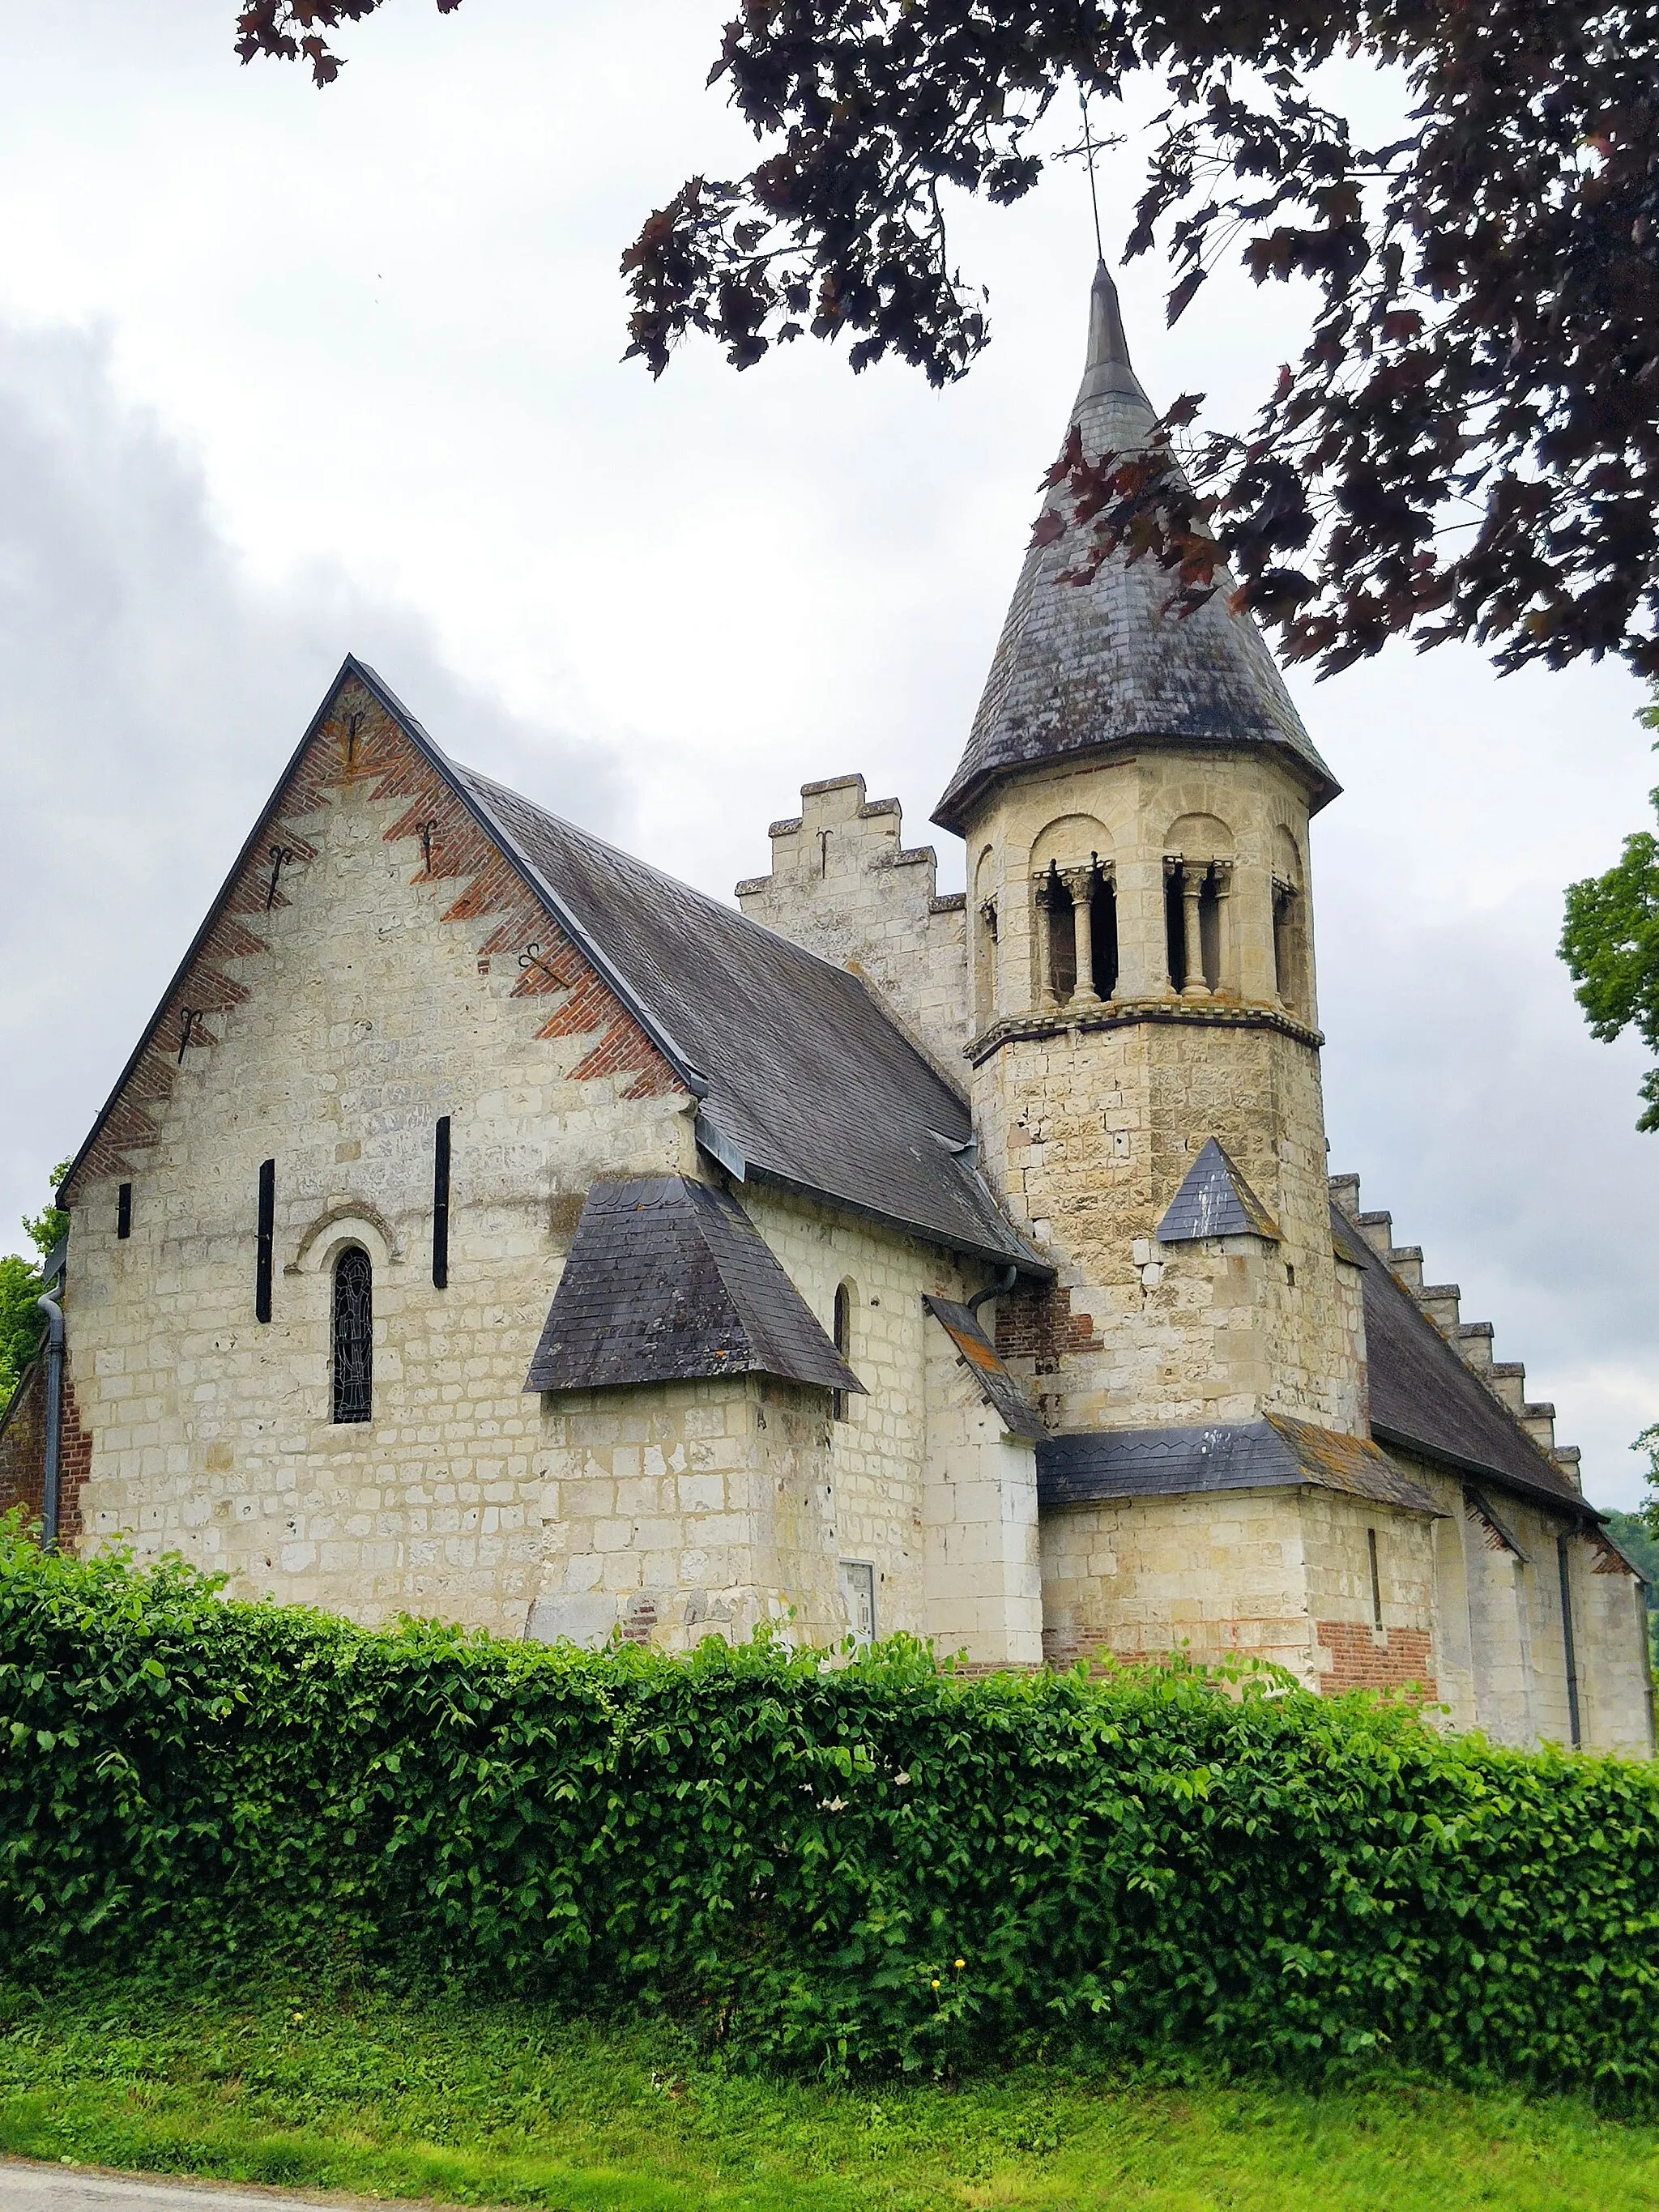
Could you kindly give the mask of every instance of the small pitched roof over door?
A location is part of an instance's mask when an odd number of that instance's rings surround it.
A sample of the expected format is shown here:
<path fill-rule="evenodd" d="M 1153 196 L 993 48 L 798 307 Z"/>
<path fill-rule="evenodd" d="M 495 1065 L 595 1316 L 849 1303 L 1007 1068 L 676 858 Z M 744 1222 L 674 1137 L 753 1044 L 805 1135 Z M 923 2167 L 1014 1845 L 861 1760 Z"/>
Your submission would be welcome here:
<path fill-rule="evenodd" d="M 960 835 L 985 792 L 999 777 L 1045 763 L 1120 746 L 1261 747 L 1276 752 L 1297 767 L 1317 809 L 1340 789 L 1304 728 L 1270 652 L 1248 614 L 1231 615 L 1225 604 L 1228 580 L 1193 615 L 1164 614 L 1173 579 L 1152 561 L 1112 556 L 1087 586 L 1061 582 L 1061 574 L 1081 562 L 1093 540 L 1087 528 L 1071 521 L 1056 538 L 1028 550 L 965 752 L 933 817 L 940 826 Z M 1115 288 L 1103 262 L 1093 279 L 1086 371 L 1071 415 L 1088 459 L 1144 448 L 1157 414 L 1130 365 Z M 1064 511 L 1064 486 L 1048 494 L 1048 512 Z"/>

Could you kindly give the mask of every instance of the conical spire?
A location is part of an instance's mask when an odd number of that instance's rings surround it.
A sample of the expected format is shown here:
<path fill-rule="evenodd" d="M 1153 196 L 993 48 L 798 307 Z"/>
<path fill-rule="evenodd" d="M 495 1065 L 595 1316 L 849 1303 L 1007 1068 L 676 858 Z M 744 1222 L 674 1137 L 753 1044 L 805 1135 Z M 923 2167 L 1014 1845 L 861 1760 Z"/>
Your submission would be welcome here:
<path fill-rule="evenodd" d="M 1056 539 L 1028 550 L 965 753 L 933 818 L 958 834 L 983 791 L 1001 775 L 1119 745 L 1267 746 L 1294 758 L 1310 783 L 1311 806 L 1323 805 L 1339 789 L 1304 729 L 1269 650 L 1249 616 L 1228 613 L 1224 570 L 1217 593 L 1190 617 L 1164 613 L 1172 578 L 1153 562 L 1113 556 L 1087 586 L 1060 582 L 1061 573 L 1082 563 L 1092 540 L 1073 523 Z M 1132 452 L 1145 442 L 1157 414 L 1132 368 L 1115 285 L 1103 261 L 1092 282 L 1085 371 L 1070 416 L 1087 455 Z M 1049 495 L 1049 508 L 1064 510 L 1063 486 Z"/>

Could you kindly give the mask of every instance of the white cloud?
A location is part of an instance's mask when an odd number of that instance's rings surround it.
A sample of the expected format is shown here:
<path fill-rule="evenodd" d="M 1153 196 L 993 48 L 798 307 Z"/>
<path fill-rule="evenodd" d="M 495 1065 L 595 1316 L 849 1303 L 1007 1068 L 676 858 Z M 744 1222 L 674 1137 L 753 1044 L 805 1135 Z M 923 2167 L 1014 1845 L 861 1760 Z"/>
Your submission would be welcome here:
<path fill-rule="evenodd" d="M 80 332 L 23 333 L 0 327 L 0 750 L 6 793 L 0 816 L 0 1250 L 15 1244 L 16 1218 L 42 1203 L 46 1173 L 84 1134 L 344 651 L 352 648 L 407 687 L 441 743 L 562 796 L 570 811 L 608 826 L 617 811 L 622 780 L 606 757 L 539 732 L 446 668 L 418 612 L 374 601 L 325 562 L 283 589 L 252 586 L 208 518 L 200 474 L 155 424 L 112 395 L 105 344 Z"/>

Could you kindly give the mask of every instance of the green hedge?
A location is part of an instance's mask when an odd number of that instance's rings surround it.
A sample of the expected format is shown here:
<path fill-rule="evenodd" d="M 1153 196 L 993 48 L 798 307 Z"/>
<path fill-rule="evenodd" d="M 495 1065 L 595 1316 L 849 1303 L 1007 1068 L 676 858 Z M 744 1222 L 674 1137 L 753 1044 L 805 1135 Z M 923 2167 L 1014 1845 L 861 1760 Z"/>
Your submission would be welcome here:
<path fill-rule="evenodd" d="M 1402 1712 L 1170 1667 L 1091 1683 L 1078 1675 L 958 1679 L 904 1643 L 838 1669 L 762 1644 L 674 1661 L 628 1648 L 593 1654 L 507 1644 L 424 1624 L 374 1632 L 293 1608 L 227 1603 L 185 1567 L 45 1560 L 26 1542 L 0 1538 L 0 1966 L 14 1976 L 173 1952 L 192 1960 L 249 1954 L 447 1978 L 597 2008 L 665 2007 L 744 2053 L 799 2067 L 948 2069 L 1033 2049 L 1130 2057 L 1195 2045 L 1225 2063 L 1316 2072 L 1380 2051 L 1456 2076 L 1659 2087 L 1659 1781 L 1645 1765 L 1443 1741 Z"/>

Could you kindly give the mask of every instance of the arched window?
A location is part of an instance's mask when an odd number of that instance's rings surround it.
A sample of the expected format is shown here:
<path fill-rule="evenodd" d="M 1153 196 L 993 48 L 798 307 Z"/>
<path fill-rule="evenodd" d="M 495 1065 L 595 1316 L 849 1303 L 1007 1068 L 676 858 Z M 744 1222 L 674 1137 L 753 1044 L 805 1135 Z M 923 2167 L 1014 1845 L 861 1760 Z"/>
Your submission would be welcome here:
<path fill-rule="evenodd" d="M 362 1247 L 350 1244 L 341 1252 L 334 1269 L 332 1321 L 332 1418 L 336 1424 L 367 1423 L 372 1419 L 373 1376 L 373 1315 L 372 1262 Z"/>
<path fill-rule="evenodd" d="M 852 1297 L 850 1285 L 844 1282 L 836 1288 L 833 1308 L 833 1339 L 836 1349 L 843 1361 L 850 1364 Z M 838 1389 L 832 1392 L 832 1418 L 838 1422 L 848 1419 L 848 1393 Z"/>
<path fill-rule="evenodd" d="M 975 1028 L 981 1030 L 988 1026 L 995 1012 L 998 915 L 995 874 L 993 854 L 988 851 L 982 855 L 975 875 L 975 925 L 973 936 L 974 1005 Z"/>

